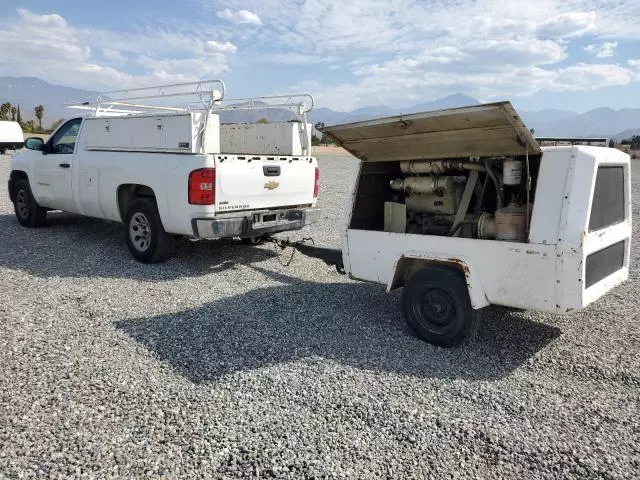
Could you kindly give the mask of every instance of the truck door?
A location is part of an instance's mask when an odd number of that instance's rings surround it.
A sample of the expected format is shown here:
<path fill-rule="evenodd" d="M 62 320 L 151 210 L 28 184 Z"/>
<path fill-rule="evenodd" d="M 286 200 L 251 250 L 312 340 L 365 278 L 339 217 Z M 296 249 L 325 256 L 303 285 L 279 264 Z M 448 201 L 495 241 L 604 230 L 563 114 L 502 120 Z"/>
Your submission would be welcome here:
<path fill-rule="evenodd" d="M 37 197 L 42 206 L 54 209 L 77 213 L 73 195 L 72 174 L 77 138 L 82 120 L 78 118 L 69 121 L 59 128 L 45 145 L 36 168 L 36 181 Z"/>

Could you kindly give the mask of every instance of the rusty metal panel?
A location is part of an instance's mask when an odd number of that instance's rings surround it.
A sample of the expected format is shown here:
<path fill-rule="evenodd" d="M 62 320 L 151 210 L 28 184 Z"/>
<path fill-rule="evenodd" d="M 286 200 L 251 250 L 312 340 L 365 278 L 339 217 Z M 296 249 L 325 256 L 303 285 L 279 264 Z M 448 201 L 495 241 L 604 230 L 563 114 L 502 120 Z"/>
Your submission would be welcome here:
<path fill-rule="evenodd" d="M 324 127 L 321 131 L 331 137 L 352 154 L 364 161 L 390 161 L 449 158 L 460 158 L 472 156 L 490 156 L 536 154 L 541 152 L 540 147 L 508 101 L 482 105 L 391 117 L 348 124 Z"/>

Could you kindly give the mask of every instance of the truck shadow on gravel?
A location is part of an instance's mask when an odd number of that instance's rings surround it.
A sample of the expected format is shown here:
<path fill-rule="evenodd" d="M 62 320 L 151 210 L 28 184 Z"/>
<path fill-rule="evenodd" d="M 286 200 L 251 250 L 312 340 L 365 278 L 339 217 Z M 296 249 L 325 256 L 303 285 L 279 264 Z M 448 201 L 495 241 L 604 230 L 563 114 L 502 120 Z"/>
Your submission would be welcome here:
<path fill-rule="evenodd" d="M 0 267 L 22 270 L 39 277 L 99 277 L 132 279 L 144 281 L 165 281 L 187 276 L 196 276 L 219 272 L 232 268 L 238 263 L 249 264 L 262 261 L 277 256 L 275 252 L 266 249 L 246 248 L 236 240 L 192 242 L 184 239 L 177 242 L 174 257 L 161 266 L 142 264 L 133 259 L 127 247 L 122 224 L 59 212 L 49 212 L 46 227 L 29 229 L 20 226 L 14 215 L 5 214 L 0 216 Z"/>
<path fill-rule="evenodd" d="M 269 271 L 268 275 L 284 281 L 285 285 L 268 287 L 207 304 L 199 308 L 166 315 L 117 322 L 116 326 L 147 348 L 181 375 L 196 383 L 209 382 L 228 374 L 303 359 L 322 358 L 361 369 L 390 372 L 422 377 L 459 378 L 486 380 L 502 378 L 523 364 L 560 335 L 561 329 L 532 321 L 521 315 L 489 308 L 485 311 L 484 320 L 476 338 L 458 350 L 437 348 L 420 340 L 406 324 L 400 313 L 398 295 L 386 295 L 383 288 L 372 284 L 348 282 L 344 283 L 310 283 Z"/>

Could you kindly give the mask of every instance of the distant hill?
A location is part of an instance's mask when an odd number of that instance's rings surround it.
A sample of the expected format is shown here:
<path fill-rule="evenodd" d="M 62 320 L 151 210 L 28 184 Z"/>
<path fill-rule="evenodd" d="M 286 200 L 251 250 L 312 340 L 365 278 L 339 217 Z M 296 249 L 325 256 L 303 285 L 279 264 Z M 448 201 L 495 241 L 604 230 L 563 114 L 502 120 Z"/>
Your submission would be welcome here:
<path fill-rule="evenodd" d="M 518 111 L 528 127 L 534 129 L 537 136 L 571 136 L 575 137 L 604 136 L 616 139 L 626 138 L 640 132 L 640 109 L 629 108 L 618 110 L 607 108 L 599 108 L 580 114 L 570 111 L 551 109 L 536 111 Z M 62 105 L 66 101 L 91 95 L 95 92 L 68 87 L 53 85 L 35 77 L 0 77 L 0 102 L 9 101 L 13 104 L 20 105 L 23 118 L 28 119 L 33 118 L 33 107 L 41 102 L 45 108 L 45 116 L 43 124 L 47 125 L 59 118 L 69 117 L 71 112 Z M 459 107 L 479 104 L 478 100 L 463 94 L 455 94 L 443 98 L 419 103 L 409 107 L 367 106 L 348 112 L 338 111 L 323 107 L 316 108 L 309 114 L 309 120 L 313 123 L 322 122 L 328 125 L 358 121 L 388 116 Z M 286 121 L 292 119 L 292 115 L 286 110 L 260 109 L 250 110 L 228 111 L 221 113 L 221 122 L 254 122 L 265 116 L 269 121 Z"/>
<path fill-rule="evenodd" d="M 639 136 L 640 134 L 640 128 L 635 129 L 627 130 L 626 130 L 615 135 L 610 138 L 614 139 L 617 142 L 622 141 L 620 140 L 630 139 L 634 136 Z"/>
<path fill-rule="evenodd" d="M 95 92 L 69 87 L 53 85 L 34 77 L 0 77 L 0 102 L 10 102 L 14 105 L 20 105 L 22 119 L 34 119 L 34 107 L 40 103 L 45 107 L 43 125 L 48 125 L 57 119 L 70 116 L 70 111 L 63 106 L 64 102 L 87 96 Z"/>
<path fill-rule="evenodd" d="M 519 113 L 525 123 L 532 128 L 538 128 L 546 123 L 568 119 L 578 116 L 579 114 L 575 112 L 569 111 L 549 109 L 533 112 L 525 111 L 520 111 Z"/>
<path fill-rule="evenodd" d="M 530 125 L 535 128 L 536 134 L 544 136 L 567 136 L 582 137 L 601 136 L 614 137 L 620 132 L 627 130 L 640 128 L 640 109 L 628 109 L 614 110 L 610 108 L 598 108 L 578 115 L 553 121 Z"/>

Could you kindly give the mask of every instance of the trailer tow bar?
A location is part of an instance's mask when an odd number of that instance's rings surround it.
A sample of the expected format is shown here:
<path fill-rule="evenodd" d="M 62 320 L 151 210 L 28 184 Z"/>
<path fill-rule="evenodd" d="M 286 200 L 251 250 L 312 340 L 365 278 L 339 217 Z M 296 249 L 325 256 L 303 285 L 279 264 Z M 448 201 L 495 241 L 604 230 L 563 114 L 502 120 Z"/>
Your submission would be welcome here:
<path fill-rule="evenodd" d="M 293 250 L 290 257 L 284 263 L 280 262 L 284 266 L 289 266 L 291 263 L 296 252 L 297 251 L 308 257 L 321 259 L 326 265 L 334 266 L 339 273 L 346 274 L 342 256 L 342 250 L 339 248 L 323 246 L 316 246 L 312 238 L 306 238 L 296 241 L 291 241 L 288 239 L 269 238 L 268 241 L 272 242 L 275 246 L 280 248 L 281 251 L 290 246 Z"/>

